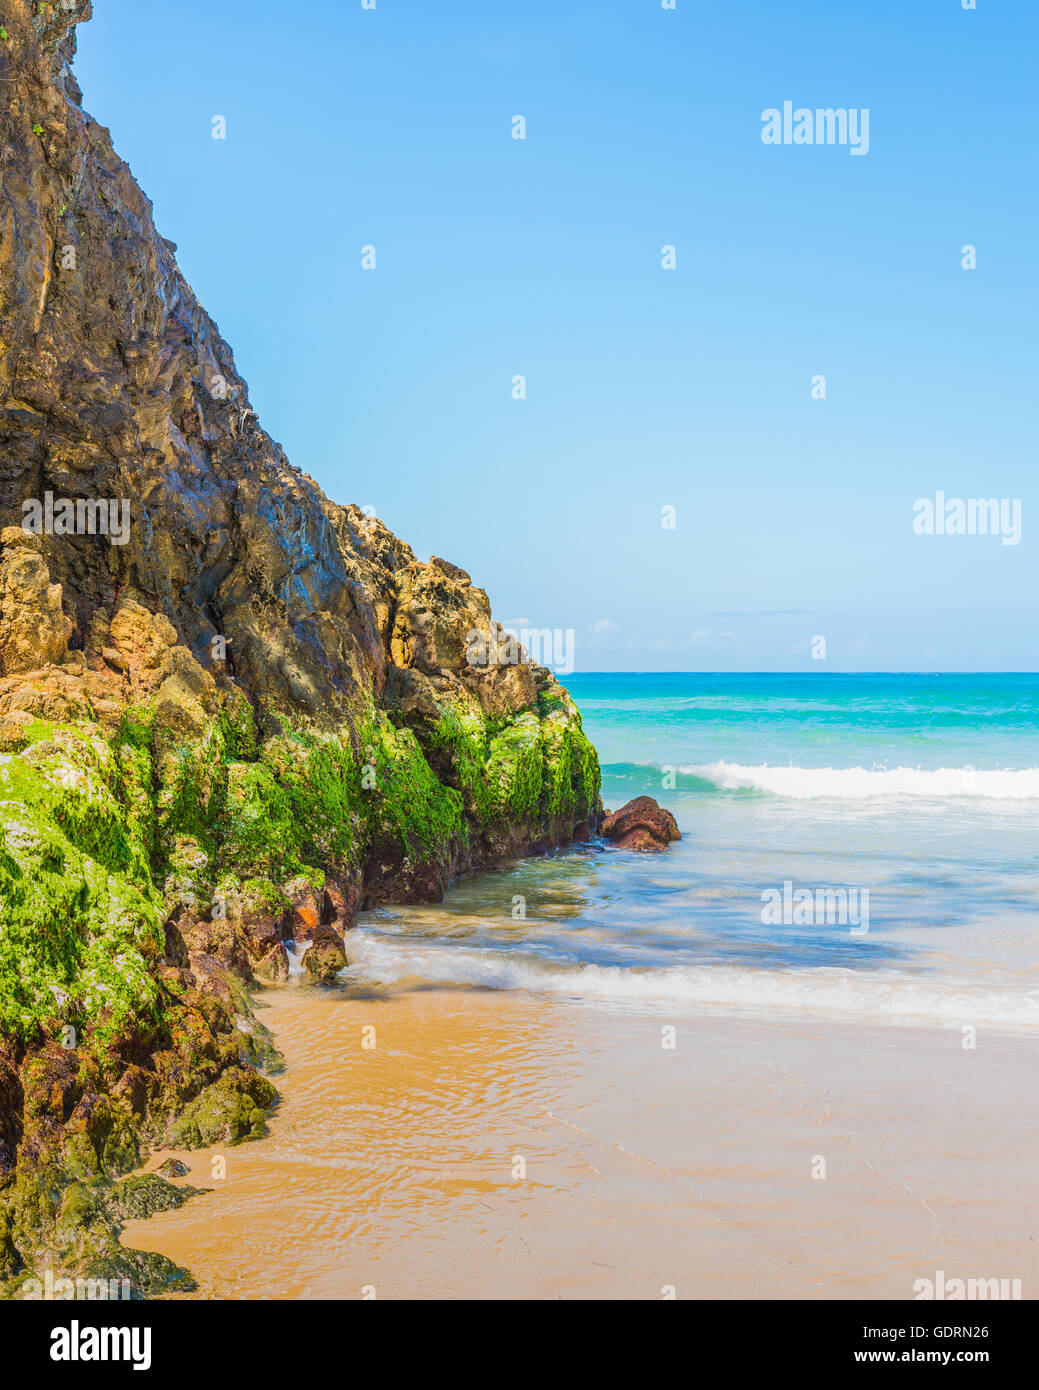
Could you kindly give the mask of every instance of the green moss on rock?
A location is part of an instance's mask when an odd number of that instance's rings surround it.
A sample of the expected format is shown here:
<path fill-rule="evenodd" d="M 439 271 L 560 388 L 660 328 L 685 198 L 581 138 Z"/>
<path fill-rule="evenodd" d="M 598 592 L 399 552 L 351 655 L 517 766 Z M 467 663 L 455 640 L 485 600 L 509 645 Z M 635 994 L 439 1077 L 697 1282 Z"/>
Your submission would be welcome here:
<path fill-rule="evenodd" d="M 396 728 L 386 718 L 377 725 L 361 732 L 367 748 L 374 750 L 374 786 L 370 789 L 369 815 L 373 834 L 396 836 L 404 856 L 429 861 L 465 832 L 461 792 L 438 782 L 415 735 L 409 728 Z"/>
<path fill-rule="evenodd" d="M 152 1175 L 113 1186 L 103 1181 L 69 1183 L 55 1198 L 44 1175 L 21 1174 L 0 1195 L 0 1265 L 8 1277 L 0 1285 L 0 1298 L 11 1300 L 44 1298 L 47 1280 L 54 1298 L 57 1281 L 71 1279 L 71 1291 L 60 1296 L 97 1300 L 151 1297 L 170 1292 L 187 1292 L 197 1287 L 190 1273 L 163 1255 L 127 1249 L 118 1240 L 125 1220 L 178 1206 L 196 1191 L 188 1187 L 178 1189 Z M 31 1255 L 30 1264 L 21 1252 Z"/>
<path fill-rule="evenodd" d="M 197 1148 L 219 1143 L 238 1144 L 247 1139 L 261 1137 L 266 1131 L 266 1109 L 275 1102 L 277 1094 L 271 1083 L 261 1076 L 238 1070 L 225 1073 L 190 1104 L 169 1129 L 169 1142 L 174 1147 Z"/>
<path fill-rule="evenodd" d="M 150 1173 L 126 1178 L 105 1191 L 103 1199 L 108 1212 L 119 1221 L 145 1218 L 153 1214 L 178 1209 L 191 1197 L 205 1191 L 191 1186 L 176 1187 L 157 1173 Z"/>
<path fill-rule="evenodd" d="M 0 755 L 0 1032 L 21 1042 L 37 1041 L 70 1025 L 80 1032 L 94 1022 L 100 1044 L 138 1017 L 155 1013 L 157 994 L 152 968 L 164 949 L 159 897 L 152 886 L 147 853 L 147 828 L 135 799 L 134 766 L 125 766 L 115 750 L 104 742 L 59 734 L 19 755 Z"/>

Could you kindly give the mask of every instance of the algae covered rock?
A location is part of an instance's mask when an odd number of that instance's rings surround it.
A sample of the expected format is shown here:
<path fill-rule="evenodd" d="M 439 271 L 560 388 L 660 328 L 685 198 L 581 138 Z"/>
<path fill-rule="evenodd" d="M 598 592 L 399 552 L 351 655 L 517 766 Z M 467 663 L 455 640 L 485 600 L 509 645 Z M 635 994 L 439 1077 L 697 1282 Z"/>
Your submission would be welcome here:
<path fill-rule="evenodd" d="M 104 738 L 60 729 L 18 755 L 0 755 L 0 1027 L 7 1036 L 28 1041 L 66 1025 L 82 1033 L 89 1024 L 110 1033 L 154 1009 L 158 995 L 153 969 L 164 951 L 159 899 L 151 884 L 145 825 L 135 816 L 127 779 L 133 777 Z"/>
<path fill-rule="evenodd" d="M 302 960 L 303 967 L 310 977 L 321 983 L 332 983 L 348 963 L 342 939 L 337 930 L 328 926 L 319 926 L 316 930 L 311 944 L 304 954 Z"/>
<path fill-rule="evenodd" d="M 144 1218 L 155 1213 L 178 1209 L 191 1197 L 203 1191 L 189 1186 L 175 1187 L 162 1174 L 156 1172 L 125 1178 L 104 1192 L 103 1199 L 109 1212 L 120 1221 Z M 186 1172 L 184 1165 L 169 1160 L 169 1164 Z"/>
<path fill-rule="evenodd" d="M 190 1169 L 180 1160 L 168 1158 L 154 1170 L 157 1175 L 168 1180 L 174 1178 L 185 1177 Z"/>
<path fill-rule="evenodd" d="M 170 1127 L 167 1140 L 173 1147 L 196 1148 L 223 1142 L 236 1145 L 247 1139 L 261 1137 L 265 1132 L 266 1109 L 274 1103 L 277 1093 L 269 1081 L 254 1073 L 249 1073 L 239 1068 L 228 1070 L 193 1101 Z"/>
<path fill-rule="evenodd" d="M 126 1249 L 118 1240 L 124 1221 L 130 1217 L 173 1207 L 193 1194 L 189 1189 L 175 1189 L 158 1178 L 152 1183 L 130 1179 L 128 1187 L 93 1181 L 67 1183 L 56 1196 L 47 1181 L 26 1172 L 0 1192 L 0 1267 L 8 1277 L 0 1287 L 0 1298 L 15 1300 L 70 1298 L 97 1300 L 147 1298 L 174 1291 L 186 1292 L 196 1288 L 191 1274 L 163 1255 Z"/>
<path fill-rule="evenodd" d="M 254 971 L 260 978 L 273 982 L 283 982 L 288 980 L 290 972 L 288 954 L 283 943 L 278 942 L 255 964 Z"/>

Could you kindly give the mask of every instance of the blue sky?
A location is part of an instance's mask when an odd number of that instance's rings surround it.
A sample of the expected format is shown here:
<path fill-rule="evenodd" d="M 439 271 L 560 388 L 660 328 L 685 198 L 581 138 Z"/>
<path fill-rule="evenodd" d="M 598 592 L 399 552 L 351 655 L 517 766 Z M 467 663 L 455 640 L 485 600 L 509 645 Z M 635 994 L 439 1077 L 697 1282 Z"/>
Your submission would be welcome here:
<path fill-rule="evenodd" d="M 677 0 L 674 12 L 651 0 L 384 0 L 303 6 L 260 0 L 179 0 L 176 6 L 97 0 L 94 19 L 79 29 L 78 74 L 85 100 L 143 186 L 190 282 L 229 341 L 264 426 L 333 499 L 369 505 L 424 558 L 433 552 L 464 566 L 491 595 L 498 618 L 573 631 L 578 670 L 1034 670 L 1039 668 L 1036 453 L 1037 341 L 1035 69 L 1039 8 L 1029 0 L 838 3 L 827 0 Z M 762 110 L 793 106 L 870 109 L 870 148 L 763 145 Z M 1021 498 L 1021 537 L 915 535 L 912 504 L 941 490 L 950 498 Z M 961 246 L 977 246 L 977 270 L 961 268 Z M 810 659 L 812 637 L 826 637 L 826 661 Z M 363 245 L 376 246 L 376 270 L 361 269 Z M 826 376 L 826 400 L 811 399 L 814 375 Z M 226 117 L 227 140 L 212 139 L 213 116 Z M 675 246 L 676 269 L 661 269 L 662 246 Z M 526 117 L 527 139 L 512 139 L 513 116 Z M 511 398 L 515 375 L 526 376 L 527 399 Z"/>

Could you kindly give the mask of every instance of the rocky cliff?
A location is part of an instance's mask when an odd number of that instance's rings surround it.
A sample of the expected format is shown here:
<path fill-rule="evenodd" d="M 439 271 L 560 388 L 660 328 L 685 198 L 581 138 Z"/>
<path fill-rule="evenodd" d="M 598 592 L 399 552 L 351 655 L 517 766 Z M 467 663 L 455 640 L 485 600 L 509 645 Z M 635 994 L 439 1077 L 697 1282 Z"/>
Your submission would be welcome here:
<path fill-rule="evenodd" d="M 90 0 L 8 0 L 0 40 L 0 1175 L 0 1274 L 16 1281 L 45 1265 L 130 1278 L 145 1293 L 180 1275 L 153 1257 L 131 1256 L 116 1243 L 120 1213 L 178 1199 L 172 1188 L 109 1182 L 137 1165 L 146 1146 L 235 1141 L 259 1132 L 275 1091 L 257 1069 L 272 1053 L 244 990 L 253 973 L 284 977 L 286 940 L 313 941 L 314 974 L 327 975 L 341 963 L 341 936 L 365 902 L 438 899 L 455 873 L 587 836 L 600 817 L 598 764 L 571 699 L 550 674 L 497 637 L 487 597 L 461 568 L 436 558 L 424 564 L 377 520 L 330 501 L 261 428 L 229 348 L 177 269 L 174 246 L 155 231 L 151 207 L 103 129 L 85 113 L 70 65 Z"/>

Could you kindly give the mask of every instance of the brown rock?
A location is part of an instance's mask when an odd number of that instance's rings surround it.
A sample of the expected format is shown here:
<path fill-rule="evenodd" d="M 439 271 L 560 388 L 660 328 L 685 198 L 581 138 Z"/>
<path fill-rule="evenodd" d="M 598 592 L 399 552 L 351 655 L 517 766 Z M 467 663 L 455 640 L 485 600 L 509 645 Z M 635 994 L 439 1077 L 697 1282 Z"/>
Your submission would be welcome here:
<path fill-rule="evenodd" d="M 262 959 L 280 940 L 280 918 L 265 912 L 250 912 L 242 918 L 241 928 L 250 956 L 254 959 Z"/>
<path fill-rule="evenodd" d="M 493 719 L 508 718 L 511 713 L 534 707 L 537 699 L 536 671 L 524 660 L 513 664 L 496 664 L 484 668 L 472 667 L 467 675 L 477 694 L 485 713 Z"/>
<path fill-rule="evenodd" d="M 337 930 L 329 926 L 319 926 L 315 932 L 312 944 L 303 956 L 302 965 L 315 981 L 331 984 L 347 963 L 346 955 L 341 936 Z"/>
<path fill-rule="evenodd" d="M 244 944 L 252 961 L 261 961 L 282 938 L 282 930 L 289 917 L 289 905 L 287 900 L 270 882 L 254 880 L 228 893 L 224 903 L 228 921 Z"/>
<path fill-rule="evenodd" d="M 113 1097 L 125 1099 L 134 1115 L 141 1116 L 145 1114 L 154 1089 L 154 1077 L 139 1065 L 131 1064 L 125 1070 L 113 1089 Z"/>
<path fill-rule="evenodd" d="M 200 993 L 212 995 L 227 1007 L 233 1007 L 234 999 L 227 977 L 227 967 L 223 961 L 205 952 L 192 952 L 189 957 L 191 974 Z"/>
<path fill-rule="evenodd" d="M 51 582 L 48 566 L 40 550 L 40 538 L 24 533 L 19 527 L 4 527 L 0 538 L 0 672 L 17 673 L 58 662 L 65 655 L 68 639 L 74 629 L 73 621 L 64 615 L 62 605 L 62 585 Z"/>
<path fill-rule="evenodd" d="M 4 713 L 0 718 L 0 752 L 17 752 L 24 748 L 28 742 L 27 727 L 33 723 L 33 716 L 25 710 L 17 709 Z"/>
<path fill-rule="evenodd" d="M 172 1157 L 167 1159 L 154 1170 L 160 1177 L 170 1180 L 187 1176 L 189 1170 L 186 1164 Z"/>
<path fill-rule="evenodd" d="M 155 614 L 133 600 L 125 600 L 111 620 L 110 635 L 113 651 L 130 663 L 138 663 L 150 667 L 157 667 L 166 651 L 176 645 L 178 635 L 170 622 L 162 614 Z"/>
<path fill-rule="evenodd" d="M 201 667 L 184 647 L 178 646 L 167 651 L 163 658 L 163 670 L 170 670 L 159 687 L 154 714 L 154 737 L 157 751 L 164 752 L 203 734 L 208 727 L 210 717 L 218 707 L 215 682 L 212 676 Z"/>
<path fill-rule="evenodd" d="M 319 893 L 308 879 L 302 877 L 290 881 L 282 886 L 282 891 L 289 901 L 288 921 L 286 930 L 289 937 L 296 942 L 311 941 L 322 920 L 321 902 L 323 898 L 323 890 Z"/>
<path fill-rule="evenodd" d="M 106 698 L 96 698 L 91 701 L 92 708 L 99 721 L 104 724 L 118 725 L 123 713 L 124 707 L 117 702 Z"/>
<path fill-rule="evenodd" d="M 129 671 L 129 664 L 126 657 L 118 650 L 114 648 L 104 647 L 101 653 L 103 660 L 110 666 L 119 672 L 126 673 Z"/>
<path fill-rule="evenodd" d="M 627 803 L 616 812 L 606 816 L 601 827 L 601 834 L 620 848 L 648 851 L 663 851 L 671 841 L 681 840 L 681 836 L 673 815 L 649 796 L 640 796 Z"/>
<path fill-rule="evenodd" d="M 465 570 L 437 556 L 431 556 L 429 564 L 431 568 L 438 570 L 449 577 L 466 585 L 471 585 L 471 577 Z"/>
<path fill-rule="evenodd" d="M 355 884 L 345 885 L 330 879 L 326 882 L 324 891 L 323 912 L 325 922 L 335 924 L 341 931 L 353 926 L 356 913 L 360 906 L 361 894 L 359 886 Z"/>
<path fill-rule="evenodd" d="M 278 941 L 254 967 L 255 974 L 267 980 L 275 982 L 285 982 L 289 976 L 289 961 L 287 951 L 283 943 Z"/>
<path fill-rule="evenodd" d="M 202 693 L 184 671 L 164 668 L 169 650 L 180 645 L 213 674 L 224 692 L 233 680 L 261 714 L 261 738 L 277 732 L 283 718 L 335 730 L 352 721 L 362 695 L 380 708 L 388 665 L 420 674 L 454 699 L 475 699 L 497 719 L 532 706 L 534 693 L 526 670 L 471 684 L 466 657 L 468 632 L 491 627 L 488 597 L 460 566 L 435 556 L 426 565 L 377 518 L 331 502 L 261 428 L 230 350 L 176 265 L 175 246 L 156 231 L 149 201 L 101 127 L 84 111 L 72 70 L 76 24 L 91 14 L 90 0 L 64 0 L 50 7 L 14 0 L 4 9 L 23 112 L 2 137 L 10 159 L 0 249 L 4 328 L 0 344 L 0 525 L 20 520 L 22 501 L 49 488 L 58 496 L 127 499 L 130 523 L 124 544 L 76 534 L 45 545 L 50 575 L 67 613 L 79 617 L 87 662 L 129 676 L 135 704 L 167 680 L 155 734 L 171 746 L 193 736 Z M 47 665 L 63 649 L 64 627 L 53 595 L 43 603 L 51 619 L 33 637 L 52 643 L 43 654 L 13 651 L 15 661 Z M 76 272 L 54 266 L 57 225 L 79 244 L 84 261 Z M 18 526 L 11 526 L 10 552 L 41 556 Z M 213 637 L 225 639 L 226 659 L 213 658 Z M 33 133 L 29 111 L 47 131 L 45 141 Z M 432 701 L 422 717 L 438 718 Z"/>

